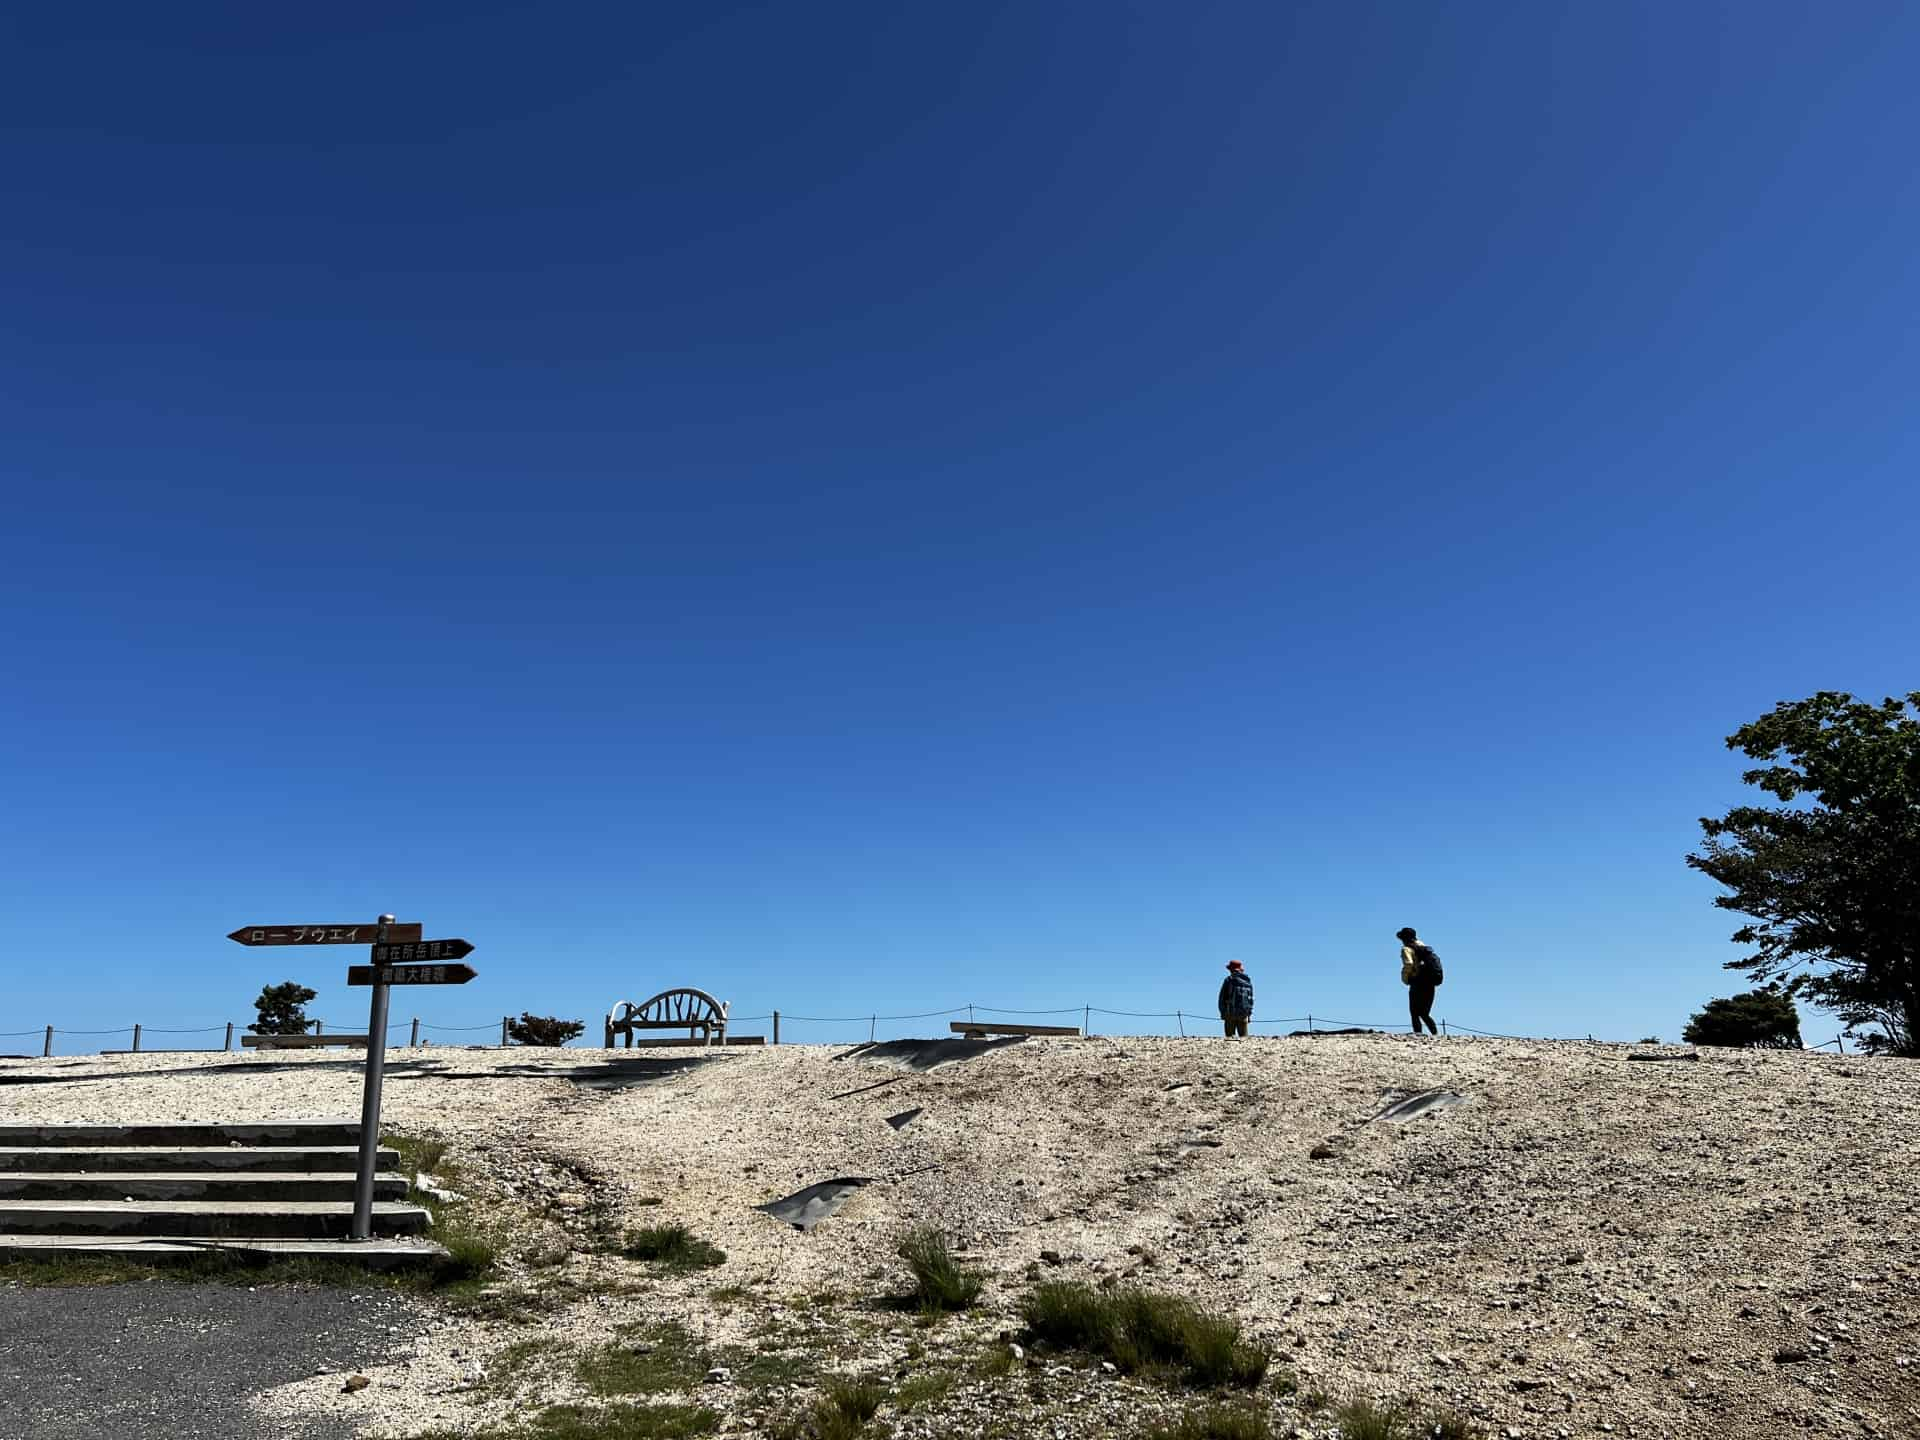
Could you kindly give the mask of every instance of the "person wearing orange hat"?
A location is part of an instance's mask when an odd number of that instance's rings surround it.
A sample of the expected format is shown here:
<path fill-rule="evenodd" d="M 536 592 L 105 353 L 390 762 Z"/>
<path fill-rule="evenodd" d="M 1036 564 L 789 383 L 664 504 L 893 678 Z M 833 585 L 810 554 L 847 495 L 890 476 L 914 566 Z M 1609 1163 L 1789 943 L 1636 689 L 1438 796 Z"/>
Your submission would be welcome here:
<path fill-rule="evenodd" d="M 1226 1037 L 1247 1037 L 1248 1024 L 1254 1009 L 1254 987 L 1240 960 L 1236 959 L 1227 963 L 1228 974 L 1219 992 L 1218 1006 Z"/>

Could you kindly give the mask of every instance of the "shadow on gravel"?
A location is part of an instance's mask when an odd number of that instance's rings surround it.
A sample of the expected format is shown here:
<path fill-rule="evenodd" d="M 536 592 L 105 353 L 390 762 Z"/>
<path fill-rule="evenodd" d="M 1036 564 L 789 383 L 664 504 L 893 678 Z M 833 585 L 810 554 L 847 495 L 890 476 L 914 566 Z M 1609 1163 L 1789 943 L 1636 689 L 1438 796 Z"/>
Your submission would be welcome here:
<path fill-rule="evenodd" d="M 1452 1107 L 1465 1103 L 1466 1097 L 1456 1092 L 1442 1089 L 1434 1089 L 1397 1099 L 1373 1116 L 1369 1121 L 1386 1121 L 1392 1123 L 1404 1123 L 1430 1111 Z"/>
<path fill-rule="evenodd" d="M 1024 1042 L 1026 1037 L 1019 1035 L 987 1039 L 949 1038 L 925 1039 L 905 1039 L 859 1045 L 831 1058 L 835 1061 L 854 1060 L 862 1064 L 875 1064 L 919 1072 L 924 1072 L 969 1061 L 989 1052 Z"/>
<path fill-rule="evenodd" d="M 872 1183 L 869 1177 L 841 1177 L 812 1185 L 781 1199 L 754 1207 L 804 1232 L 834 1215 L 860 1189 Z"/>

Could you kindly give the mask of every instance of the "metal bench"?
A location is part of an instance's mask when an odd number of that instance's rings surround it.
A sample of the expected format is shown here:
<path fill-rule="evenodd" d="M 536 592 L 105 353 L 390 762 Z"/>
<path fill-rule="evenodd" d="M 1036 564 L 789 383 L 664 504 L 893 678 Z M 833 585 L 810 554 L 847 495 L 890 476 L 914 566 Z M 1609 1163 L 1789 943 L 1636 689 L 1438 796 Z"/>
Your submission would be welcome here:
<path fill-rule="evenodd" d="M 667 1030 L 687 1030 L 690 1040 L 709 1045 L 716 1041 L 725 1045 L 729 1003 L 720 1002 L 706 992 L 691 988 L 676 988 L 658 994 L 644 1002 L 621 1001 L 608 1013 L 605 1026 L 605 1048 L 615 1048 L 615 1036 L 625 1036 L 625 1048 L 633 1048 L 636 1031 Z"/>
<path fill-rule="evenodd" d="M 968 1021 L 951 1023 L 950 1030 L 969 1038 L 986 1038 L 993 1035 L 1046 1036 L 1079 1037 L 1081 1033 L 1080 1027 L 1013 1024 Z"/>
<path fill-rule="evenodd" d="M 370 1036 L 366 1034 L 331 1033 L 325 1034 L 265 1035 L 248 1034 L 241 1037 L 242 1046 L 246 1048 L 275 1049 L 305 1049 L 337 1046 L 367 1048 Z"/>

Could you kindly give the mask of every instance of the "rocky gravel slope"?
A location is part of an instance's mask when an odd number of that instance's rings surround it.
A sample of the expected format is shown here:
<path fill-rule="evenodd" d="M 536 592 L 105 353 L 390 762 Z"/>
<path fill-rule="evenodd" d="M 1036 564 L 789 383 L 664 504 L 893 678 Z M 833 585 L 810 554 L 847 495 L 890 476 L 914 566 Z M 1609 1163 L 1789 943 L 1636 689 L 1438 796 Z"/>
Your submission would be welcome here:
<path fill-rule="evenodd" d="M 412 1051 L 388 1083 L 388 1126 L 449 1141 L 476 1205 L 512 1231 L 499 1314 L 449 1318 L 358 1396 L 316 1377 L 262 1397 L 268 1410 L 340 1413 L 384 1434 L 468 1430 L 581 1394 L 573 1354 L 674 1322 L 704 1358 L 690 1401 L 714 1409 L 720 1429 L 772 1428 L 804 1404 L 823 1370 L 947 1378 L 952 1387 L 909 1414 L 883 1413 L 897 1434 L 1125 1435 L 1185 1401 L 1072 1356 L 1030 1356 L 998 1375 L 1033 1278 L 1124 1279 L 1188 1296 L 1239 1318 L 1297 1384 L 1261 1392 L 1280 1433 L 1325 1434 L 1322 1397 L 1404 1397 L 1449 1408 L 1495 1436 L 1920 1436 L 1919 1063 L 1794 1053 L 1707 1051 L 1696 1061 L 1638 1064 L 1608 1045 L 1357 1036 L 1310 1041 L 1129 1038 L 1030 1041 L 921 1074 L 791 1045 L 657 1067 L 644 1084 L 603 1089 L 580 1083 L 605 1052 Z M 309 1119 L 357 1109 L 358 1069 L 319 1057 L 128 1057 L 0 1063 L 0 1118 L 50 1120 Z M 991 1280 L 980 1313 L 926 1328 L 887 1303 L 903 1287 L 893 1245 L 908 1226 L 939 1224 Z M 673 1277 L 607 1252 L 610 1236 L 661 1221 L 683 1222 L 728 1254 L 721 1268 Z M 837 1215 L 804 1234 L 752 1208 L 809 1184 L 843 1175 L 869 1179 Z M 1438 1091 L 1462 1098 L 1403 1121 L 1375 1117 L 1395 1099 Z M 918 1106 L 922 1115 L 896 1131 L 886 1119 Z M 752 1355 L 787 1356 L 792 1364 L 747 1366 Z"/>

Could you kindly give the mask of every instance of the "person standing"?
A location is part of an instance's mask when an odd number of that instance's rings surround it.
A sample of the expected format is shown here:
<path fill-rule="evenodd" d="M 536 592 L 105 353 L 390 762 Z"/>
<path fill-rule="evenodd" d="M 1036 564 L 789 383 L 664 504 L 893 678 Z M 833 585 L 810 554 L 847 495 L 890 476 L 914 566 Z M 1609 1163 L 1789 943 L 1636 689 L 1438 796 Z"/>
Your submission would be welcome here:
<path fill-rule="evenodd" d="M 1236 959 L 1227 963 L 1228 974 L 1221 987 L 1217 1001 L 1226 1037 L 1247 1037 L 1248 1023 L 1254 1010 L 1254 987 L 1241 962 Z"/>
<path fill-rule="evenodd" d="M 1395 933 L 1401 942 L 1401 977 L 1409 992 L 1409 1006 L 1413 1033 L 1420 1034 L 1423 1022 L 1429 1033 L 1438 1034 L 1438 1026 L 1430 1015 L 1437 988 L 1443 981 L 1443 971 L 1439 957 L 1432 947 L 1419 939 L 1414 927 L 1404 927 Z"/>

